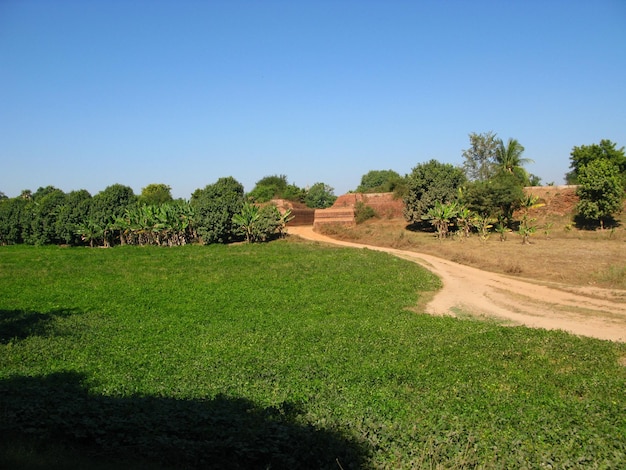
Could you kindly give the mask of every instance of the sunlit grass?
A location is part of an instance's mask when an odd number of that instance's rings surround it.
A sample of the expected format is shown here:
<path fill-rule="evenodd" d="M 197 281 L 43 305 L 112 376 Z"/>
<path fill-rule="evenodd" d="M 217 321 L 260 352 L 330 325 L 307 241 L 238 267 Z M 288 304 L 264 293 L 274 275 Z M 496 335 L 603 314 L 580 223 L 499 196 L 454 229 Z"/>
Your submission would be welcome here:
<path fill-rule="evenodd" d="M 340 468 L 483 467 L 488 468 L 622 466 L 626 464 L 625 345 L 518 327 L 505 327 L 493 322 L 427 316 L 413 312 L 422 295 L 438 287 L 439 281 L 415 264 L 369 250 L 353 250 L 282 241 L 264 245 L 157 248 L 120 247 L 110 250 L 19 247 L 0 248 L 0 435 L 0 463 L 29 463 L 44 456 L 61 467 L 92 460 L 111 467 L 149 462 L 173 468 L 266 468 Z"/>

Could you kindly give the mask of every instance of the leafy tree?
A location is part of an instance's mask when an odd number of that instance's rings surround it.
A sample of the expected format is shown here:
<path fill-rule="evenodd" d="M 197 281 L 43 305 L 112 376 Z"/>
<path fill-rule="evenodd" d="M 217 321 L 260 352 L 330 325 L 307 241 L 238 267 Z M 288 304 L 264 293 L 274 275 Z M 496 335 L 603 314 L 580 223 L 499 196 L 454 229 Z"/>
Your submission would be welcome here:
<path fill-rule="evenodd" d="M 255 226 L 254 236 L 256 241 L 265 241 L 277 234 L 281 237 L 283 235 L 288 221 L 292 219 L 290 209 L 281 214 L 281 213 L 275 204 L 269 204 L 262 207 L 259 211 L 259 218 Z"/>
<path fill-rule="evenodd" d="M 529 186 L 541 186 L 541 177 L 538 176 L 531 173 L 529 173 L 528 178 L 529 178 L 528 185 Z"/>
<path fill-rule="evenodd" d="M 30 235 L 26 241 L 28 243 L 40 245 L 55 243 L 61 243 L 64 241 L 57 233 L 57 218 L 61 208 L 66 202 L 66 194 L 61 190 L 52 186 L 40 187 L 32 197 L 34 204 L 32 206 L 31 230 Z"/>
<path fill-rule="evenodd" d="M 495 157 L 495 162 L 497 170 L 506 172 L 516 175 L 523 185 L 528 185 L 530 181 L 529 175 L 523 167 L 523 165 L 534 162 L 530 159 L 521 157 L 525 149 L 516 139 L 509 138 L 506 146 L 500 138 L 497 142 Z"/>
<path fill-rule="evenodd" d="M 469 134 L 470 144 L 470 148 L 463 151 L 463 156 L 465 160 L 463 168 L 468 179 L 472 181 L 483 181 L 487 180 L 493 176 L 495 172 L 496 153 L 498 146 L 498 140 L 492 131 L 480 134 L 473 133 Z"/>
<path fill-rule="evenodd" d="M 626 154 L 624 148 L 616 149 L 616 144 L 607 139 L 601 140 L 599 144 L 585 145 L 578 147 L 574 147 L 570 155 L 570 165 L 571 171 L 566 174 L 566 180 L 568 184 L 579 184 L 579 176 L 581 168 L 588 165 L 595 160 L 605 160 L 616 166 L 622 180 L 622 185 L 626 186 Z"/>
<path fill-rule="evenodd" d="M 463 189 L 461 198 L 463 203 L 472 211 L 484 218 L 491 219 L 500 219 L 510 226 L 512 222 L 513 213 L 518 207 L 524 195 L 523 190 L 523 186 L 519 179 L 514 174 L 506 172 L 500 172 L 487 181 L 475 181 L 470 183 Z"/>
<path fill-rule="evenodd" d="M 68 244 L 77 245 L 81 243 L 80 237 L 77 233 L 78 224 L 79 225 L 88 219 L 91 207 L 91 201 L 92 197 L 87 190 L 80 190 L 76 191 L 72 191 L 66 195 L 64 204 L 58 207 L 55 230 L 58 238 L 63 242 Z"/>
<path fill-rule="evenodd" d="M 406 220 L 411 223 L 419 223 L 426 214 L 434 207 L 437 202 L 445 204 L 456 200 L 459 188 L 467 181 L 463 170 L 450 164 L 441 163 L 433 159 L 426 163 L 418 164 L 407 177 L 407 193 L 404 199 L 405 207 L 403 212 Z"/>
<path fill-rule="evenodd" d="M 577 190 L 579 201 L 577 206 L 579 221 L 586 226 L 589 222 L 599 224 L 603 230 L 605 223 L 613 223 L 613 215 L 621 210 L 624 193 L 624 188 L 620 178 L 618 165 L 605 158 L 600 158 L 591 161 L 578 169 L 578 178 L 579 186 Z"/>
<path fill-rule="evenodd" d="M 337 198 L 334 194 L 334 188 L 321 182 L 318 182 L 311 186 L 307 192 L 305 198 L 305 204 L 310 208 L 327 208 L 332 206 Z"/>
<path fill-rule="evenodd" d="M 139 197 L 139 202 L 142 204 L 153 205 L 157 205 L 173 201 L 173 198 L 171 194 L 171 187 L 165 184 L 159 183 L 152 183 L 142 189 L 141 194 Z"/>
<path fill-rule="evenodd" d="M 127 186 L 119 184 L 114 184 L 106 188 L 102 191 L 93 196 L 90 213 L 90 217 L 96 226 L 105 227 L 113 220 L 123 215 L 127 207 L 134 205 L 137 201 L 137 197 L 131 188 Z"/>
<path fill-rule="evenodd" d="M 273 199 L 284 199 L 293 201 L 304 202 L 305 191 L 294 184 L 288 184 L 286 175 L 274 175 L 272 176 L 267 176 L 258 181 L 252 191 L 247 195 L 252 201 L 260 203 L 267 202 Z"/>
<path fill-rule="evenodd" d="M 0 191 L 0 201 L 3 200 L 8 199 L 8 198 L 5 194 L 5 193 Z"/>
<path fill-rule="evenodd" d="M 232 221 L 233 215 L 240 212 L 244 204 L 244 187 L 232 177 L 219 178 L 215 183 L 208 185 L 203 189 L 198 189 L 193 193 L 190 201 L 196 213 L 196 224 L 197 232 L 205 244 L 218 243 L 227 243 L 235 237 L 236 231 Z"/>
<path fill-rule="evenodd" d="M 25 223 L 28 227 L 27 233 L 30 233 L 30 218 L 31 210 L 28 208 L 33 204 L 29 200 L 18 197 L 16 198 L 8 198 L 0 200 L 0 244 L 4 245 L 9 244 L 15 244 L 24 243 L 24 238 L 26 230 Z"/>
<path fill-rule="evenodd" d="M 372 170 L 362 176 L 360 185 L 357 187 L 356 192 L 363 193 L 395 192 L 398 188 L 402 186 L 404 178 L 402 177 L 396 172 L 392 170 Z"/>

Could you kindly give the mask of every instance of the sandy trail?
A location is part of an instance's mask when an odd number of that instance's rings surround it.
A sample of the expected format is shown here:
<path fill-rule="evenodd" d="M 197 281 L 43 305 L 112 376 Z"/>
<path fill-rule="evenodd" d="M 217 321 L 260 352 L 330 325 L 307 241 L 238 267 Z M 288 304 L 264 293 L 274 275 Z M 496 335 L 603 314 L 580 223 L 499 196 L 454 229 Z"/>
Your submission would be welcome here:
<path fill-rule="evenodd" d="M 614 341 L 626 342 L 626 292 L 600 289 L 580 288 L 558 284 L 538 283 L 489 272 L 462 265 L 430 255 L 409 251 L 336 240 L 313 231 L 313 226 L 289 226 L 289 233 L 309 240 L 356 248 L 367 248 L 373 250 L 387 252 L 404 259 L 419 263 L 441 278 L 443 287 L 427 306 L 427 313 L 439 315 L 470 314 L 501 319 L 513 323 L 537 328 L 558 329 L 579 335 Z"/>

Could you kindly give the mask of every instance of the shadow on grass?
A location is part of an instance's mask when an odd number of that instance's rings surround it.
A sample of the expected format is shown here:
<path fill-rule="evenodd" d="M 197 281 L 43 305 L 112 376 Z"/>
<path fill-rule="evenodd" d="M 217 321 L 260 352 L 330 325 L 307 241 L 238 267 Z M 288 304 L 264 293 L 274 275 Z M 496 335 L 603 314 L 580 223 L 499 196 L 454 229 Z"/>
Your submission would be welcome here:
<path fill-rule="evenodd" d="M 90 394 L 82 384 L 85 377 L 75 373 L 58 373 L 43 377 L 13 377 L 0 382 L 0 467 L 5 468 L 169 468 L 289 469 L 298 468 L 332 469 L 367 468 L 367 448 L 338 432 L 318 429 L 301 419 L 301 410 L 287 403 L 278 408 L 263 408 L 246 399 L 221 396 L 205 400 L 182 400 L 154 397 L 131 397 L 117 398 Z"/>
<path fill-rule="evenodd" d="M 55 310 L 46 313 L 23 310 L 10 310 L 0 309 L 0 344 L 6 344 L 13 340 L 21 340 L 31 336 L 42 336 L 50 334 L 50 325 L 54 322 L 56 318 L 77 314 L 77 311 L 65 309 Z"/>

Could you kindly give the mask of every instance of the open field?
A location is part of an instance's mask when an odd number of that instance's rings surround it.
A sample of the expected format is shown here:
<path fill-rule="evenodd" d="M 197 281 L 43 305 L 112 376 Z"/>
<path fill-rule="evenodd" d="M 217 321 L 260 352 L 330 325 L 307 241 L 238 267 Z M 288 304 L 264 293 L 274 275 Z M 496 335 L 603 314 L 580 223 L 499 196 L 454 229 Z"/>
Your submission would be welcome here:
<path fill-rule="evenodd" d="M 107 250 L 76 248 L 10 246 L 0 248 L 0 465 L 12 468 L 370 468 L 594 468 L 618 468 L 626 465 L 626 344 L 575 337 L 564 333 L 414 313 L 440 282 L 416 264 L 374 251 L 324 247 L 295 240 L 260 245 L 159 248 L 120 247 Z"/>

